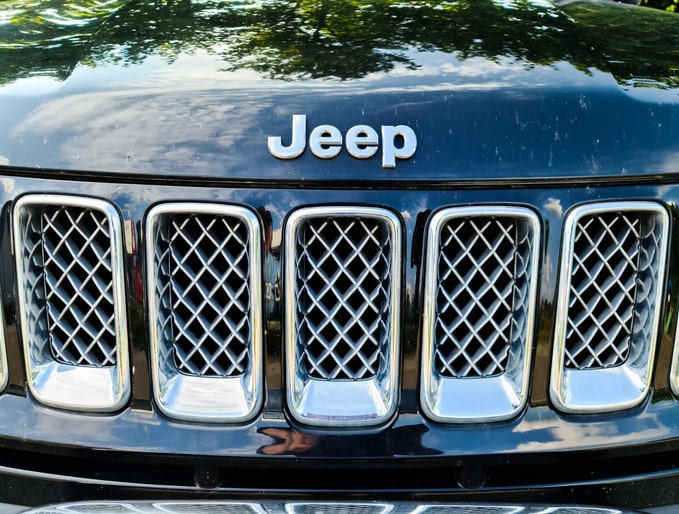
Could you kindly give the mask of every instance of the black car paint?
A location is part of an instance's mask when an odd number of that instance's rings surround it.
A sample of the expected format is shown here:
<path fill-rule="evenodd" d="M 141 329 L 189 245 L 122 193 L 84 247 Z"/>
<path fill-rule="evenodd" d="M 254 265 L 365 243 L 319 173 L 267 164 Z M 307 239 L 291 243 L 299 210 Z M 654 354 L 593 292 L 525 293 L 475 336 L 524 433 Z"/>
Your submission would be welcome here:
<path fill-rule="evenodd" d="M 674 162 L 679 148 L 672 129 L 679 123 L 677 87 L 657 48 L 650 65 L 640 64 L 635 51 L 640 41 L 630 37 L 630 48 L 603 45 L 589 62 L 567 46 L 585 34 L 600 45 L 607 38 L 552 6 L 522 2 L 489 11 L 495 16 L 514 16 L 525 34 L 535 35 L 543 22 L 545 51 L 522 47 L 516 33 L 484 41 L 485 26 L 472 27 L 467 48 L 446 40 L 445 35 L 406 37 L 395 28 L 394 41 L 377 41 L 377 64 L 366 69 L 346 63 L 314 77 L 311 66 L 295 72 L 235 66 L 208 46 L 181 49 L 172 61 L 148 55 L 118 63 L 103 54 L 64 77 L 50 70 L 54 62 L 26 59 L 35 66 L 0 82 L 0 123 L 2 288 L 10 384 L 0 397 L 0 499 L 25 505 L 86 498 L 214 497 L 229 498 L 275 497 L 318 498 L 356 497 L 448 500 L 561 501 L 635 507 L 678 503 L 679 407 L 668 386 L 676 321 L 676 257 L 672 255 L 651 398 L 635 409 L 610 414 L 575 416 L 560 415 L 549 405 L 547 391 L 562 222 L 568 208 L 591 201 L 648 198 L 666 204 L 676 225 L 679 190 Z M 298 206 L 323 203 L 379 205 L 395 210 L 404 222 L 402 387 L 398 415 L 384 426 L 366 430 L 311 430 L 289 420 L 282 397 L 281 305 L 277 299 L 266 303 L 265 406 L 254 422 L 235 426 L 172 421 L 157 413 L 151 397 L 144 308 L 142 220 L 153 203 L 180 200 L 214 201 L 246 205 L 271 218 L 273 232 L 281 231 L 286 214 Z M 525 205 L 542 217 L 542 260 L 537 342 L 534 348 L 529 406 L 514 420 L 489 424 L 449 425 L 428 421 L 418 410 L 419 275 L 423 227 L 429 213 L 445 206 L 489 203 Z M 27 393 L 18 334 L 10 238 L 10 205 L 19 195 L 34 191 L 108 198 L 134 227 L 125 258 L 134 395 L 126 409 L 111 415 L 84 415 L 39 406 Z M 343 153 L 325 162 L 306 154 L 293 161 L 277 161 L 266 150 L 267 135 L 287 135 L 292 114 L 306 113 L 312 125 L 330 123 L 344 131 L 352 125 L 408 124 L 418 135 L 417 154 L 391 170 L 381 169 L 379 156 L 360 162 Z M 623 12 L 643 20 L 659 15 L 642 9 L 577 4 L 570 8 L 593 9 L 599 20 Z M 273 292 L 280 283 L 280 248 L 274 244 L 265 255 L 274 262 L 265 279 Z M 136 2 L 123 6 L 105 22 L 123 31 L 125 17 L 154 3 Z M 329 484 L 324 473 L 341 470 L 346 478 Z M 48 43 L 22 49 L 51 56 Z M 74 42 L 83 62 L 90 42 Z M 273 22 L 264 15 L 242 33 Z M 345 4 L 320 1 L 331 13 Z M 400 14 L 419 17 L 399 3 Z M 46 91 L 39 75 L 51 76 Z M 270 7 L 294 9 L 282 1 Z M 0 58 L 14 63 L 5 49 Z M 670 248 L 678 248 L 674 231 Z"/>
<path fill-rule="evenodd" d="M 671 130 L 679 118 L 672 53 L 667 51 L 679 38 L 672 14 L 619 6 L 576 4 L 562 10 L 545 2 L 462 2 L 454 9 L 444 2 L 415 4 L 381 1 L 347 12 L 348 2 L 325 0 L 300 4 L 289 2 L 218 4 L 131 2 L 108 14 L 72 20 L 73 25 L 39 22 L 39 6 L 22 8 L 16 22 L 1 26 L 0 36 L 8 42 L 0 57 L 8 65 L 0 75 L 3 115 L 0 119 L 0 155 L 7 164 L 18 167 L 121 173 L 139 178 L 145 176 L 309 181 L 313 180 L 428 181 L 521 178 L 573 178 L 671 174 L 678 146 Z M 418 153 L 391 171 L 380 169 L 378 157 L 357 163 L 345 151 L 329 162 L 318 162 L 307 153 L 295 162 L 274 161 L 264 149 L 268 135 L 289 135 L 292 114 L 307 114 L 310 126 L 333 124 L 344 132 L 353 125 L 410 125 L 418 135 Z M 45 34 L 30 37 L 38 29 Z"/>

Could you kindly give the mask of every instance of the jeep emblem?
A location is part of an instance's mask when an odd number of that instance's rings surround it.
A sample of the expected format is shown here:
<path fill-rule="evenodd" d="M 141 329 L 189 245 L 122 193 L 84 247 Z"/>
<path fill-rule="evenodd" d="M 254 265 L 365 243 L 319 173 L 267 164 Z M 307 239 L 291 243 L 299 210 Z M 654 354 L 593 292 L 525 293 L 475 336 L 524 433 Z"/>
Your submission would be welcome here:
<path fill-rule="evenodd" d="M 382 162 L 382 168 L 395 169 L 397 159 L 408 159 L 414 155 L 417 147 L 417 138 L 414 132 L 410 127 L 403 125 L 392 126 L 384 124 L 381 128 Z M 306 148 L 306 115 L 292 115 L 292 140 L 289 146 L 283 146 L 281 136 L 268 136 L 268 149 L 275 158 L 288 160 L 297 158 L 302 155 Z M 368 159 L 372 157 L 379 151 L 380 139 L 376 130 L 368 125 L 356 125 L 347 130 L 344 144 L 349 154 L 356 159 Z M 313 155 L 322 159 L 330 159 L 336 157 L 341 151 L 343 143 L 343 135 L 337 127 L 330 125 L 319 125 L 312 130 L 308 139 L 309 147 Z M 402 144 L 398 145 L 399 137 Z"/>

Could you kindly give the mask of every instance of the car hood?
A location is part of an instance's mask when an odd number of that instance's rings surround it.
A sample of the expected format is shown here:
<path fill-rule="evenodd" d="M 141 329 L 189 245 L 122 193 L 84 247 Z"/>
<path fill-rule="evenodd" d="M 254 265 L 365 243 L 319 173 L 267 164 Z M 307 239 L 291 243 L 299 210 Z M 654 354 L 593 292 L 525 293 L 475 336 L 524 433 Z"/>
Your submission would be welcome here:
<path fill-rule="evenodd" d="M 403 2 L 385 0 L 369 3 L 331 0 L 293 1 L 154 1 L 58 2 L 43 0 L 30 3 L 4 1 L 0 7 L 0 165 L 9 170 L 35 169 L 131 175 L 158 178 L 316 181 L 457 182 L 675 174 L 679 145 L 675 136 L 679 120 L 679 82 L 675 76 L 679 25 L 670 13 L 603 3 L 571 3 L 559 7 L 542 1 L 482 0 Z M 383 168 L 380 149 L 371 159 L 354 159 L 345 148 L 333 159 L 318 159 L 308 149 L 297 159 L 277 160 L 267 149 L 268 136 L 280 136 L 286 145 L 290 140 L 293 115 L 306 115 L 308 137 L 313 126 L 332 125 L 344 134 L 354 125 L 410 127 L 418 140 L 413 157 L 396 160 L 396 168 Z"/>

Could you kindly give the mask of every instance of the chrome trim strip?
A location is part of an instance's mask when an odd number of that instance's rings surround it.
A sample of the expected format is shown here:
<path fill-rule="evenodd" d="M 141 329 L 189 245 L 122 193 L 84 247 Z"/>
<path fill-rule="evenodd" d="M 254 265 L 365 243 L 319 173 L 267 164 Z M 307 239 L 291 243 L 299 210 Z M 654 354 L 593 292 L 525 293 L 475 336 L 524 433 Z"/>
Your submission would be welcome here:
<path fill-rule="evenodd" d="M 147 213 L 145 227 L 147 271 L 147 290 L 151 354 L 151 366 L 154 398 L 160 410 L 168 416 L 176 419 L 209 422 L 242 422 L 252 419 L 259 411 L 263 401 L 262 351 L 261 252 L 262 254 L 260 223 L 256 215 L 247 208 L 232 205 L 203 203 L 178 203 L 158 204 Z M 156 257 L 155 235 L 167 216 L 175 214 L 200 214 L 238 218 L 248 228 L 248 253 L 250 260 L 249 286 L 250 290 L 250 324 L 249 363 L 243 375 L 233 377 L 195 376 L 184 374 L 179 371 L 174 358 L 173 342 L 162 335 L 158 285 L 159 268 Z"/>
<path fill-rule="evenodd" d="M 522 410 L 526 403 L 527 399 L 535 317 L 540 249 L 540 222 L 537 215 L 529 208 L 506 206 L 448 207 L 433 214 L 428 224 L 424 262 L 423 318 L 422 327 L 422 366 L 420 389 L 420 404 L 426 416 L 438 422 L 468 423 L 496 421 L 512 418 Z M 513 323 L 519 323 L 518 334 L 512 333 L 507 364 L 503 372 L 495 376 L 481 377 L 455 377 L 443 376 L 437 371 L 435 363 L 436 353 L 437 292 L 439 287 L 439 258 L 441 250 L 441 230 L 449 221 L 462 218 L 491 218 L 503 217 L 515 219 L 531 243 L 527 258 L 527 271 L 523 299 L 518 306 L 526 315 L 516 317 L 517 303 L 522 298 L 514 298 L 511 315 Z M 465 274 L 470 270 L 459 270 Z M 517 279 L 514 275 L 514 288 Z"/>
<path fill-rule="evenodd" d="M 496 514 L 623 514 L 632 512 L 609 507 L 597 507 L 584 505 L 516 504 L 490 503 L 429 503 L 407 502 L 355 502 L 351 501 L 291 502 L 276 501 L 254 502 L 244 502 L 221 500 L 183 500 L 175 501 L 161 500 L 133 501 L 96 501 L 65 503 L 32 508 L 23 512 L 27 514 L 95 514 L 105 512 L 147 514 L 163 513 L 192 514 L 212 513 L 217 514 L 348 514 L 388 514 L 392 512 L 402 514 L 450 514 L 454 513 L 467 514 L 473 513 Z"/>
<path fill-rule="evenodd" d="M 608 412 L 630 408 L 639 405 L 646 397 L 650 389 L 655 349 L 662 306 L 668 246 L 669 216 L 665 207 L 655 202 L 635 201 L 628 202 L 621 201 L 589 204 L 577 207 L 567 214 L 564 224 L 560 262 L 558 297 L 556 307 L 554 342 L 549 390 L 550 398 L 556 409 L 565 413 L 577 414 Z M 652 265 L 655 269 L 650 291 L 645 296 L 651 302 L 647 335 L 635 330 L 631 334 L 629 356 L 624 363 L 615 366 L 586 369 L 567 368 L 565 364 L 565 348 L 567 337 L 574 243 L 578 221 L 584 216 L 616 212 L 625 212 L 645 214 L 655 218 L 655 223 L 659 226 L 658 249 L 650 258 L 656 260 Z"/>
<path fill-rule="evenodd" d="M 2 393 L 7 386 L 8 382 L 8 363 L 6 349 L 6 345 L 5 338 L 4 329 L 0 329 L 0 393 Z M 4 316 L 4 309 L 0 303 L 0 327 L 5 327 Z"/>
<path fill-rule="evenodd" d="M 380 424 L 392 417 L 398 405 L 399 383 L 401 264 L 402 240 L 400 220 L 394 213 L 385 209 L 369 207 L 324 206 L 302 208 L 291 213 L 286 221 L 284 237 L 284 274 L 285 308 L 284 320 L 286 387 L 287 405 L 291 415 L 298 421 L 310 425 L 328 427 L 360 427 Z M 296 282 L 297 264 L 297 233 L 305 221 L 320 218 L 355 218 L 375 220 L 383 224 L 391 239 L 391 246 L 388 257 L 391 280 L 389 285 L 387 341 L 382 350 L 381 363 L 374 377 L 365 379 L 322 379 L 310 377 L 302 365 L 304 348 L 299 339 L 297 323 L 298 303 Z"/>
<path fill-rule="evenodd" d="M 127 324 L 123 267 L 123 247 L 122 224 L 118 212 L 110 203 L 98 199 L 51 194 L 36 194 L 21 197 L 15 204 L 13 214 L 13 237 L 19 287 L 19 306 L 22 337 L 28 385 L 33 396 L 43 404 L 59 408 L 81 411 L 106 412 L 118 410 L 129 400 L 130 388 Z M 35 304 L 31 297 L 33 292 L 27 276 L 27 263 L 24 254 L 26 230 L 30 216 L 48 206 L 81 208 L 96 211 L 106 216 L 110 229 L 112 288 L 116 345 L 116 364 L 106 367 L 95 367 L 65 364 L 57 361 L 51 353 L 44 308 Z"/>
<path fill-rule="evenodd" d="M 679 397 L 679 324 L 678 322 L 675 332 L 671 364 L 670 373 L 669 377 L 671 390 L 674 395 Z"/>

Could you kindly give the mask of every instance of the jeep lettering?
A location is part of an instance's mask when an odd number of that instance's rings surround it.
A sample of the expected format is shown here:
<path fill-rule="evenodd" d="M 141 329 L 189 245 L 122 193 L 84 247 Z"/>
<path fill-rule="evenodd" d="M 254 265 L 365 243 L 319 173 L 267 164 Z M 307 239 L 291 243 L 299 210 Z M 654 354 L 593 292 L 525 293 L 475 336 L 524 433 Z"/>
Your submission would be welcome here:
<path fill-rule="evenodd" d="M 417 147 L 417 138 L 414 132 L 410 127 L 404 125 L 390 126 L 384 124 L 381 128 L 382 138 L 382 167 L 386 169 L 392 169 L 396 167 L 396 159 L 409 159 L 414 155 Z M 289 146 L 284 146 L 280 136 L 268 136 L 268 147 L 271 154 L 276 158 L 286 160 L 298 158 L 303 154 L 306 147 L 306 115 L 292 115 L 292 140 Z M 347 131 L 345 143 L 348 154 L 357 159 L 368 159 L 374 156 L 379 148 L 379 137 L 377 131 L 368 125 L 357 125 L 352 127 Z M 330 159 L 338 156 L 341 151 L 343 140 L 341 131 L 333 125 L 319 125 L 312 130 L 309 139 L 309 147 L 313 155 L 321 159 Z"/>

